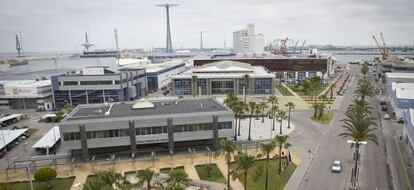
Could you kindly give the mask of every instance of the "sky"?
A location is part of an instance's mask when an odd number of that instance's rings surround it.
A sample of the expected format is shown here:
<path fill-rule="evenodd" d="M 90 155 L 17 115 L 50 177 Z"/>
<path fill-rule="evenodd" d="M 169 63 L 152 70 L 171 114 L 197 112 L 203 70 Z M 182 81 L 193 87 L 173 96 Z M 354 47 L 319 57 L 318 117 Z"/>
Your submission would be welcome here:
<path fill-rule="evenodd" d="M 394 45 L 414 45 L 414 0 L 172 0 L 167 3 L 175 3 L 180 5 L 170 9 L 172 42 L 175 49 L 188 48 L 198 48 L 200 44 L 199 31 L 204 31 L 204 47 L 211 48 L 223 48 L 225 40 L 227 47 L 232 47 L 232 32 L 246 27 L 247 23 L 254 23 L 256 27 L 256 32 L 264 34 L 266 43 L 274 39 L 287 37 L 302 40 L 306 39 L 308 44 L 359 45 L 376 45 L 370 36 L 383 32 L 387 44 Z M 24 51 L 80 51 L 84 48 L 80 44 L 84 42 L 84 32 L 88 32 L 91 41 L 97 49 L 115 48 L 114 29 L 118 30 L 120 49 L 126 49 L 160 47 L 165 47 L 166 29 L 165 9 L 154 5 L 168 2 L 157 0 L 0 0 L 0 52 L 15 52 L 15 33 L 22 33 Z"/>

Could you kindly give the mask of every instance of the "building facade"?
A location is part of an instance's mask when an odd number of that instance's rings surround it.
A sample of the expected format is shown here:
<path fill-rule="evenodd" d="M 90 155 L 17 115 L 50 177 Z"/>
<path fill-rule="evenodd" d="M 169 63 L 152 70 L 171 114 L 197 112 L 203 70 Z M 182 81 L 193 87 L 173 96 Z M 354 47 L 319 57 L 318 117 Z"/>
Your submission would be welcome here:
<path fill-rule="evenodd" d="M 74 105 L 85 104 L 89 104 L 109 102 L 128 101 L 144 97 L 147 93 L 146 84 L 145 70 L 133 69 L 114 71 L 104 67 L 91 67 L 87 68 L 83 68 L 81 73 L 76 73 L 68 75 L 51 76 L 51 78 L 53 93 L 53 101 L 54 107 L 61 108 L 67 103 Z"/>
<path fill-rule="evenodd" d="M 66 151 L 73 155 L 81 155 L 86 156 L 94 154 L 104 154 L 118 152 L 126 152 L 131 153 L 157 151 L 173 151 L 176 149 L 201 146 L 207 146 L 216 147 L 219 139 L 232 137 L 234 133 L 232 122 L 234 117 L 232 112 L 213 99 L 196 99 L 178 100 L 149 101 L 142 100 L 135 102 L 115 103 L 109 104 L 81 105 L 76 107 L 59 125 L 62 139 L 62 148 Z"/>
<path fill-rule="evenodd" d="M 222 61 L 220 62 L 208 64 L 198 67 L 178 75 L 172 77 L 172 90 L 173 94 L 178 96 L 185 95 L 209 95 L 233 93 L 240 94 L 254 94 L 258 95 L 263 94 L 273 94 L 274 75 L 265 70 L 263 67 L 254 67 L 248 64 L 234 61 Z"/>
<path fill-rule="evenodd" d="M 414 156 L 414 109 L 409 109 L 409 110 L 404 112 L 404 117 L 405 119 L 403 131 L 403 141 L 405 145 L 406 145 L 410 152 L 412 157 Z"/>
<path fill-rule="evenodd" d="M 254 24 L 248 24 L 246 29 L 241 30 L 233 32 L 233 51 L 234 53 L 253 54 L 263 54 L 264 52 L 264 35 L 260 33 L 258 34 L 255 33 L 255 28 Z"/>
<path fill-rule="evenodd" d="M 50 110 L 52 107 L 52 91 L 51 84 L 49 80 L 43 80 L 39 81 L 33 80 L 16 80 L 14 81 L 0 81 L 0 109 L 27 109 L 46 110 Z"/>

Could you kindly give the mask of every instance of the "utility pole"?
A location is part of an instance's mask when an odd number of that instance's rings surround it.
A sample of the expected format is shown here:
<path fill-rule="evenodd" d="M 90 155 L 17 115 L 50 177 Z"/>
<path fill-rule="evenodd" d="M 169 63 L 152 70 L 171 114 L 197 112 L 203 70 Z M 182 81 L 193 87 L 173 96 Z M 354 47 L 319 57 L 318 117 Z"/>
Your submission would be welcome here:
<path fill-rule="evenodd" d="M 85 32 L 85 43 L 84 44 L 80 44 L 84 47 L 85 47 L 86 52 L 89 52 L 89 48 L 95 45 L 93 43 L 92 45 L 89 41 L 87 32 Z"/>
<path fill-rule="evenodd" d="M 172 51 L 172 45 L 170 29 L 170 25 L 169 12 L 169 8 L 174 6 L 178 6 L 178 4 L 169 4 L 168 3 L 164 4 L 157 5 L 155 6 L 165 7 L 166 9 L 166 17 L 167 31 L 166 48 L 166 53 L 171 53 Z"/>
<path fill-rule="evenodd" d="M 119 60 L 120 56 L 119 53 L 119 49 L 118 36 L 117 29 L 114 29 L 114 34 L 116 46 L 116 53 L 117 63 L 119 66 Z"/>
<path fill-rule="evenodd" d="M 21 39 L 20 40 L 18 34 L 15 35 L 16 41 L 16 49 L 18 53 L 18 57 L 21 57 L 22 56 L 22 52 L 23 50 L 21 44 Z M 20 37 L 21 38 L 21 34 Z"/>
<path fill-rule="evenodd" d="M 200 31 L 199 34 L 200 32 L 200 50 L 203 50 L 203 35 L 204 31 Z"/>

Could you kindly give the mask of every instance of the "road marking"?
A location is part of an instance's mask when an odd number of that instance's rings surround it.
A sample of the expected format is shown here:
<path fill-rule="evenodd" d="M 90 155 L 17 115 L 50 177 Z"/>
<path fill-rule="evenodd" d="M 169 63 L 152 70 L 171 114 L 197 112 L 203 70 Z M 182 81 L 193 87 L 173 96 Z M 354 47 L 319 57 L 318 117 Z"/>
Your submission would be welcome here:
<path fill-rule="evenodd" d="M 408 185 L 409 189 L 412 190 L 411 184 L 408 176 L 407 169 L 405 166 L 405 164 L 403 160 L 402 155 L 400 148 L 398 144 L 397 138 L 395 136 L 394 138 L 395 142 L 398 150 L 401 161 L 401 164 L 402 162 L 404 168 L 404 172 Z"/>

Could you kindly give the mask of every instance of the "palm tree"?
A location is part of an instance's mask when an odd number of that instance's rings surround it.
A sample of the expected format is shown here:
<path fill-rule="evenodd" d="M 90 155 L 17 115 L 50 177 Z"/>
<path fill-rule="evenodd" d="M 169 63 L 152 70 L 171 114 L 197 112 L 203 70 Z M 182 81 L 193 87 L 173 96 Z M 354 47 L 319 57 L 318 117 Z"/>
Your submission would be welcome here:
<path fill-rule="evenodd" d="M 180 170 L 173 170 L 168 174 L 169 178 L 166 181 L 167 184 L 166 189 L 169 190 L 185 189 L 185 187 L 189 186 L 191 183 L 191 179 L 189 179 L 187 174 L 184 171 Z"/>
<path fill-rule="evenodd" d="M 247 74 L 245 74 L 242 79 L 244 82 L 244 87 L 243 85 L 244 91 L 244 103 L 246 103 L 246 99 L 247 89 L 249 85 L 250 76 Z"/>
<path fill-rule="evenodd" d="M 279 110 L 278 115 L 279 120 L 280 118 L 280 129 L 279 134 L 282 134 L 282 129 L 283 119 L 286 119 L 286 112 L 283 110 Z"/>
<path fill-rule="evenodd" d="M 347 113 L 359 113 L 363 116 L 367 116 L 372 113 L 372 109 L 373 109 L 365 99 L 359 99 L 357 98 L 352 101 L 352 104 L 349 105 L 347 111 Z"/>
<path fill-rule="evenodd" d="M 113 188 L 113 187 L 109 185 L 104 183 L 103 181 L 98 179 L 99 178 L 96 178 L 92 179 L 88 179 L 85 183 L 82 188 L 84 190 L 98 190 L 96 189 L 103 190 L 112 190 Z"/>
<path fill-rule="evenodd" d="M 192 75 L 191 81 L 192 85 L 192 93 L 193 97 L 195 97 L 197 93 L 197 82 L 198 76 L 196 75 Z"/>
<path fill-rule="evenodd" d="M 137 187 L 143 187 L 146 182 L 147 185 L 147 190 L 150 190 L 151 188 L 151 180 L 156 177 L 159 176 L 159 173 L 157 173 L 154 171 L 148 168 L 144 170 L 138 170 L 136 174 L 136 176 L 138 179 Z"/>
<path fill-rule="evenodd" d="M 284 147 L 284 146 L 287 142 L 288 136 L 286 135 L 277 135 L 274 139 L 274 140 L 279 147 L 279 163 L 278 174 L 281 175 L 282 169 L 282 147 Z"/>
<path fill-rule="evenodd" d="M 319 113 L 318 118 L 320 119 L 324 114 L 324 112 L 326 108 L 326 104 L 322 103 L 318 103 L 318 109 Z"/>
<path fill-rule="evenodd" d="M 115 188 L 120 189 L 122 188 L 129 183 L 124 176 L 121 175 L 123 174 L 113 171 L 103 171 L 98 175 L 98 179 L 100 180 L 105 184 L 106 184 L 111 187 L 117 187 Z"/>
<path fill-rule="evenodd" d="M 262 123 L 264 123 L 265 110 L 267 107 L 266 103 L 265 102 L 261 102 L 260 106 L 262 115 Z"/>
<path fill-rule="evenodd" d="M 250 118 L 249 123 L 248 138 L 248 140 L 251 140 L 251 131 L 252 117 L 254 117 L 253 114 L 255 112 L 257 105 L 255 102 L 249 102 L 248 111 L 249 109 L 250 113 L 249 118 Z"/>
<path fill-rule="evenodd" d="M 291 110 L 295 109 L 295 104 L 293 102 L 289 102 L 284 106 L 288 107 L 288 127 L 286 128 L 290 128 L 290 122 Z"/>
<path fill-rule="evenodd" d="M 238 134 L 236 135 L 240 136 L 241 135 L 240 131 L 241 119 L 244 119 L 243 114 L 245 114 L 245 111 L 248 111 L 248 105 L 241 101 L 239 101 L 238 107 L 239 105 L 241 109 L 239 115 L 238 130 Z"/>
<path fill-rule="evenodd" d="M 274 131 L 275 129 L 275 115 L 278 109 L 277 103 L 278 105 L 278 98 L 277 100 L 276 96 L 272 95 L 268 98 L 268 102 L 270 103 L 270 111 L 272 118 L 273 124 L 272 122 L 273 128 Z"/>
<path fill-rule="evenodd" d="M 359 80 L 358 83 L 357 89 L 354 92 L 354 93 L 356 96 L 361 98 L 364 99 L 367 97 L 373 97 L 375 95 L 375 91 L 373 86 L 371 85 L 370 81 L 362 79 L 363 80 Z"/>
<path fill-rule="evenodd" d="M 216 156 L 223 154 L 227 164 L 228 169 L 227 172 L 227 189 L 230 189 L 230 173 L 231 175 L 230 168 L 231 158 L 234 153 L 236 150 L 237 149 L 235 144 L 234 141 L 232 141 L 227 139 L 223 139 L 219 141 L 219 146 L 221 150 L 218 152 L 217 152 Z"/>
<path fill-rule="evenodd" d="M 265 186 L 265 190 L 269 189 L 268 188 L 268 175 L 269 165 L 270 153 L 275 149 L 276 145 L 273 141 L 271 142 L 266 144 L 262 143 L 260 145 L 260 149 L 262 154 L 266 155 L 266 167 Z"/>
<path fill-rule="evenodd" d="M 367 74 L 369 70 L 368 66 L 368 62 L 366 60 L 361 68 L 361 72 L 363 75 L 364 80 L 366 78 L 366 74 Z"/>
<path fill-rule="evenodd" d="M 236 129 L 237 131 L 237 120 L 238 114 L 240 107 L 238 105 L 239 100 L 238 100 L 237 96 L 233 93 L 228 93 L 226 99 L 224 100 L 224 104 L 231 109 L 235 116 L 235 136 L 235 140 L 237 140 Z"/>
<path fill-rule="evenodd" d="M 374 117 L 364 116 L 365 115 L 357 112 L 350 112 L 346 113 L 346 118 L 341 121 L 345 122 L 343 126 L 342 127 L 344 128 L 344 132 L 338 135 L 344 138 L 348 138 L 348 137 L 352 138 L 355 143 L 355 159 L 354 172 L 353 174 L 354 178 L 352 179 L 356 179 L 359 156 L 359 150 L 360 142 L 366 141 L 370 141 L 373 142 L 378 145 L 377 136 L 372 132 L 377 129 L 376 128 L 372 128 L 369 126 L 376 126 L 375 119 Z"/>
<path fill-rule="evenodd" d="M 239 127 L 240 128 L 241 119 L 241 115 L 242 115 L 245 108 L 244 107 L 244 103 L 241 101 L 237 101 L 239 102 L 236 102 L 233 108 L 233 110 L 235 114 L 235 135 L 234 139 L 237 140 L 237 128 Z M 238 121 L 238 126 L 237 125 L 237 119 Z M 240 129 L 238 130 L 239 132 L 240 130 Z M 240 131 L 239 133 L 240 136 Z"/>
<path fill-rule="evenodd" d="M 290 148 L 292 145 L 290 143 L 285 143 L 284 148 L 288 151 L 287 156 L 288 163 L 287 161 L 288 164 L 291 160 L 289 147 Z"/>
<path fill-rule="evenodd" d="M 247 182 L 248 172 L 250 168 L 254 167 L 256 159 L 255 156 L 249 155 L 247 153 L 240 151 L 239 150 L 237 154 L 235 157 L 235 161 L 236 165 L 234 169 L 234 175 L 239 176 L 243 176 L 244 180 L 243 183 L 245 190 L 247 190 Z"/>
<path fill-rule="evenodd" d="M 282 78 L 284 78 L 284 73 L 282 72 L 278 72 L 275 74 L 275 78 L 279 78 L 279 84 L 280 86 L 282 82 Z"/>
<path fill-rule="evenodd" d="M 255 111 L 254 111 L 256 115 L 256 120 L 259 120 L 259 115 L 261 114 L 262 110 L 262 105 L 260 104 L 256 104 Z"/>

